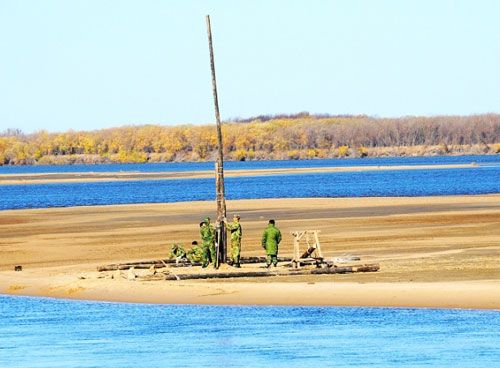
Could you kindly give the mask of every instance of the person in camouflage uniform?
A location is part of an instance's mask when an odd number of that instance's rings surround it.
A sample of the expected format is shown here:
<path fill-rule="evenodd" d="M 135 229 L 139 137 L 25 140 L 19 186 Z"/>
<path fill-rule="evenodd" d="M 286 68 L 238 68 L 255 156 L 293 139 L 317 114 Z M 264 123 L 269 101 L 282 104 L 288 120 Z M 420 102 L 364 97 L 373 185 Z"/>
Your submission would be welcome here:
<path fill-rule="evenodd" d="M 241 216 L 235 214 L 233 217 L 233 222 L 230 223 L 226 222 L 226 228 L 230 231 L 231 235 L 231 257 L 230 264 L 234 267 L 240 268 L 240 260 L 241 246 L 242 230 L 241 225 L 239 221 Z"/>
<path fill-rule="evenodd" d="M 207 267 L 210 261 L 213 263 L 214 267 L 216 267 L 216 260 L 215 237 L 215 230 L 214 226 L 210 224 L 210 218 L 206 217 L 200 225 L 200 235 L 202 240 L 203 258 L 203 262 L 202 266 L 203 268 Z"/>
<path fill-rule="evenodd" d="M 171 248 L 171 253 L 170 251 L 169 258 L 171 259 L 175 258 L 179 260 L 180 259 L 185 259 L 186 257 L 186 252 L 184 248 L 181 244 L 173 244 Z"/>
<path fill-rule="evenodd" d="M 278 246 L 281 240 L 281 233 L 279 229 L 275 225 L 275 221 L 270 219 L 268 225 L 263 234 L 262 241 L 262 245 L 266 252 L 267 257 L 266 260 L 267 267 L 271 267 L 271 262 L 276 268 L 277 264 Z"/>
<path fill-rule="evenodd" d="M 187 253 L 187 257 L 189 261 L 193 264 L 199 263 L 203 263 L 204 257 L 204 255 L 203 248 L 199 246 L 197 241 L 193 241 L 192 243 L 192 247 Z"/>

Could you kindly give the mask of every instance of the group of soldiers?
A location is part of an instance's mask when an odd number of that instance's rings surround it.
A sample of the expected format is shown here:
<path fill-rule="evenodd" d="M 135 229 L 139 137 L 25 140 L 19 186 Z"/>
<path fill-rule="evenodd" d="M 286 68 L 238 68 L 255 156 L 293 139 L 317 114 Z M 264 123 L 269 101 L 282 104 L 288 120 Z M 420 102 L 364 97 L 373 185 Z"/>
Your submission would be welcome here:
<path fill-rule="evenodd" d="M 180 256 L 188 258 L 192 263 L 201 262 L 203 268 L 207 267 L 211 263 L 217 268 L 217 256 L 215 243 L 216 239 L 216 234 L 215 227 L 211 224 L 209 216 L 200 223 L 200 234 L 202 242 L 201 247 L 199 247 L 197 241 L 193 241 L 191 250 L 187 252 L 180 246 L 174 245 L 172 249 L 171 256 L 178 258 Z M 263 233 L 262 240 L 262 246 L 266 252 L 266 265 L 268 268 L 272 265 L 276 268 L 278 260 L 278 247 L 281 240 L 281 232 L 276 226 L 274 220 L 269 220 L 268 224 Z M 242 229 L 240 222 L 240 216 L 235 214 L 232 222 L 228 222 L 225 218 L 223 220 L 230 235 L 231 245 L 228 263 L 234 267 L 240 268 Z"/>

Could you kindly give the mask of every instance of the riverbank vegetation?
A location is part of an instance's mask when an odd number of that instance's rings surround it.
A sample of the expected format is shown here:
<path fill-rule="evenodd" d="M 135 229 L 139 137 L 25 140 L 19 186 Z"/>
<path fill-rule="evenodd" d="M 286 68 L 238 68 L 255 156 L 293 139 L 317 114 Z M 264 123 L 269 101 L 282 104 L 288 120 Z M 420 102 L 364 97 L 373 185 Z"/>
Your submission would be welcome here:
<path fill-rule="evenodd" d="M 260 116 L 248 119 L 237 119 L 223 124 L 224 149 L 227 160 L 311 159 L 318 158 L 447 155 L 474 154 L 500 154 L 500 114 L 490 114 L 463 116 L 410 117 L 396 118 L 377 118 L 365 116 L 335 116 L 300 113 L 291 115 Z M 42 130 L 28 135 L 16 129 L 9 129 L 0 134 L 0 165 L 91 163 L 127 162 L 209 161 L 214 159 L 217 146 L 215 125 L 185 125 L 179 126 L 144 125 L 120 127 L 93 131 L 69 131 L 61 133 L 51 133 Z"/>

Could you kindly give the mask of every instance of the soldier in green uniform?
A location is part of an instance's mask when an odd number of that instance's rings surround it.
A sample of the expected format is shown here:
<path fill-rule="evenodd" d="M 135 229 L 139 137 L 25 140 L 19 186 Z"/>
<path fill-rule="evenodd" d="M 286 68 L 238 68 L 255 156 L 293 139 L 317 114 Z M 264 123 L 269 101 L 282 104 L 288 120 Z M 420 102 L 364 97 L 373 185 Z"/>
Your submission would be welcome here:
<path fill-rule="evenodd" d="M 215 237 L 215 230 L 214 226 L 210 224 L 210 218 L 206 217 L 202 223 L 200 223 L 200 233 L 202 241 L 203 257 L 203 263 L 202 267 L 206 268 L 211 260 L 215 268 L 216 265 L 216 260 Z"/>
<path fill-rule="evenodd" d="M 203 248 L 199 246 L 197 241 L 193 241 L 192 244 L 192 248 L 188 251 L 186 257 L 187 255 L 188 260 L 193 264 L 198 263 L 203 263 L 204 259 L 204 255 Z"/>
<path fill-rule="evenodd" d="M 173 244 L 169 256 L 170 260 L 171 259 L 175 258 L 179 260 L 181 259 L 185 259 L 186 257 L 186 252 L 182 244 Z"/>
<path fill-rule="evenodd" d="M 281 240 L 281 233 L 279 229 L 275 225 L 275 221 L 270 219 L 268 225 L 263 234 L 262 241 L 262 245 L 266 252 L 267 257 L 266 259 L 267 267 L 271 267 L 271 262 L 276 268 L 277 264 L 278 246 Z"/>
<path fill-rule="evenodd" d="M 241 246 L 242 230 L 241 225 L 239 221 L 241 216 L 235 214 L 233 217 L 233 222 L 229 223 L 226 220 L 226 225 L 231 234 L 231 257 L 230 264 L 234 267 L 240 268 L 240 260 Z"/>

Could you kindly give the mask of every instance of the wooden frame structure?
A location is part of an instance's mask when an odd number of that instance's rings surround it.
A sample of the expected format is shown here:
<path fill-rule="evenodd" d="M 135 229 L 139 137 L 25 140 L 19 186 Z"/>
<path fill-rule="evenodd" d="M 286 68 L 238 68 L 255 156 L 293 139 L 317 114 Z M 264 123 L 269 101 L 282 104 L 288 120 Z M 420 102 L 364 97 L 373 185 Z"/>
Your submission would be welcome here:
<path fill-rule="evenodd" d="M 321 250 L 321 246 L 319 240 L 319 236 L 320 230 L 302 230 L 290 232 L 294 238 L 294 250 L 292 262 L 292 266 L 297 269 L 301 267 L 301 265 L 306 264 L 316 264 L 319 268 L 322 263 L 324 258 Z M 306 250 L 303 252 L 300 251 L 300 243 L 303 238 L 306 244 Z"/>

